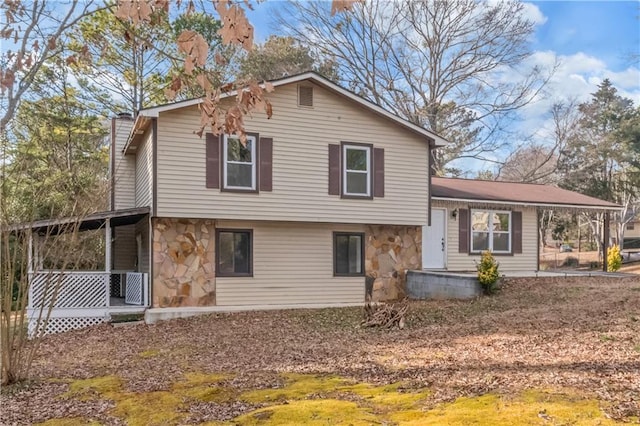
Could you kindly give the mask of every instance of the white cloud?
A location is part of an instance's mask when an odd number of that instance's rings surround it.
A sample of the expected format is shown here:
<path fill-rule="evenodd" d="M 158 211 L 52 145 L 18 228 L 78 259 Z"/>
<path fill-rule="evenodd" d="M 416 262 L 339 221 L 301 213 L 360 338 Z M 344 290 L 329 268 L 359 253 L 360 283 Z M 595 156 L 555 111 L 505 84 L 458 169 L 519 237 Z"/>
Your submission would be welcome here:
<path fill-rule="evenodd" d="M 532 3 L 522 2 L 522 16 L 532 22 L 536 25 L 541 25 L 547 22 L 548 19 L 541 11 L 536 4 Z M 504 2 L 504 0 L 489 0 L 485 3 L 490 6 L 495 6 L 500 4 Z"/>
<path fill-rule="evenodd" d="M 607 68 L 607 64 L 598 58 L 586 54 L 582 52 L 557 57 L 559 65 L 551 79 L 550 79 L 544 92 L 539 94 L 534 101 L 520 111 L 522 121 L 517 125 L 524 134 L 530 134 L 539 130 L 539 137 L 544 138 L 546 127 L 552 125 L 547 114 L 554 103 L 568 101 L 575 98 L 578 102 L 586 102 L 597 89 L 597 85 L 601 83 L 605 78 L 609 78 L 620 95 L 632 99 L 636 105 L 640 105 L 640 69 L 632 67 L 620 72 L 615 72 Z M 556 59 L 554 52 L 547 51 L 534 53 L 528 60 L 527 66 L 537 65 L 547 69 L 551 67 Z"/>
<path fill-rule="evenodd" d="M 519 133 L 524 137 L 532 136 L 535 143 L 553 143 L 553 121 L 551 117 L 550 110 L 554 103 L 566 103 L 574 99 L 579 103 L 589 101 L 600 83 L 606 78 L 610 80 L 621 96 L 632 99 L 636 106 L 640 106 L 640 69 L 636 67 L 630 67 L 621 71 L 612 71 L 605 62 L 593 56 L 580 52 L 570 55 L 557 55 L 552 51 L 537 51 L 530 56 L 519 70 L 501 68 L 494 77 L 499 81 L 513 83 L 521 80 L 526 71 L 536 66 L 544 70 L 551 70 L 557 62 L 557 68 L 544 90 L 537 95 L 534 100 L 519 111 L 519 119 L 511 124 L 510 131 Z M 473 170 L 484 168 L 492 168 L 492 164 L 479 162 L 472 163 L 468 162 L 464 165 Z M 512 139 L 511 149 L 515 149 L 524 140 Z M 502 158 L 506 156 L 507 152 L 499 152 L 498 157 Z"/>
<path fill-rule="evenodd" d="M 523 13 L 526 18 L 533 22 L 537 25 L 541 25 L 547 22 L 548 18 L 542 13 L 538 6 L 532 3 L 526 3 L 526 2 L 522 4 L 523 6 Z"/>

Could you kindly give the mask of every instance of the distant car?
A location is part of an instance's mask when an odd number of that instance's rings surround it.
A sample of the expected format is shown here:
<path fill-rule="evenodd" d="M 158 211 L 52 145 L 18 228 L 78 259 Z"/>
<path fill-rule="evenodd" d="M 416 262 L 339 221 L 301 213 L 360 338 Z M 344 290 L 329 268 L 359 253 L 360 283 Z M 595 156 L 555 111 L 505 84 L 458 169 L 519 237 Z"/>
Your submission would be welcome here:
<path fill-rule="evenodd" d="M 571 252 L 573 251 L 572 247 L 568 244 L 562 244 L 560 247 L 560 252 Z"/>

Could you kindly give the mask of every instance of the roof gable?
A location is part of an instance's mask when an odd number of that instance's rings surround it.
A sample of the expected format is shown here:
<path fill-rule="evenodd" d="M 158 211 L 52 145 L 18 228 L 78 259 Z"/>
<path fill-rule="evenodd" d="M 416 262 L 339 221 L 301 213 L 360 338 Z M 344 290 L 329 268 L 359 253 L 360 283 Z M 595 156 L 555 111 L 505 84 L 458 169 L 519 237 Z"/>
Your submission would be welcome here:
<path fill-rule="evenodd" d="M 377 105 L 345 89 L 314 72 L 308 72 L 271 81 L 270 82 L 276 88 L 282 86 L 297 83 L 304 81 L 309 81 L 315 84 L 358 104 L 373 113 L 383 117 L 425 138 L 425 140 L 436 147 L 440 146 L 444 146 L 448 143 L 444 138 L 430 131 L 412 123 L 391 113 Z M 141 110 L 137 118 L 131 134 L 134 135 L 136 131 L 139 131 L 138 127 L 143 125 L 146 117 L 158 117 L 160 113 L 167 111 L 199 105 L 202 101 L 201 97 L 158 106 Z M 236 90 L 222 95 L 222 99 L 228 98 L 237 95 Z"/>

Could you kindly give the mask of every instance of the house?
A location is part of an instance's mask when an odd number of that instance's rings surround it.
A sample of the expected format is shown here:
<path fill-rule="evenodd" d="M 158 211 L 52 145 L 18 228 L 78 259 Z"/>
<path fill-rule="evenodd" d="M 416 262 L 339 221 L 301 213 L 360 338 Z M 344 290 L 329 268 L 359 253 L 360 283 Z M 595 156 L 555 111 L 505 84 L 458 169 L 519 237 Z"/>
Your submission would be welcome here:
<path fill-rule="evenodd" d="M 364 303 L 366 297 L 376 300 L 396 299 L 407 269 L 421 269 L 422 227 L 428 223 L 431 150 L 446 144 L 444 138 L 391 114 L 312 72 L 272 81 L 276 90 L 268 96 L 274 108 L 271 120 L 259 113 L 245 117 L 246 146 L 233 135 L 194 134 L 200 125 L 199 99 L 189 100 L 142 110 L 135 119 L 123 115 L 111 120 L 111 211 L 82 220 L 85 227 L 103 227 L 107 234 L 106 270 L 99 280 L 100 303 L 84 313 L 101 319 L 108 315 L 116 300 L 128 297 L 146 310 L 147 321 L 225 309 L 338 306 Z M 41 230 L 53 224 L 41 224 Z"/>
<path fill-rule="evenodd" d="M 635 218 L 626 223 L 625 227 L 624 240 L 624 250 L 634 250 L 640 249 L 640 216 L 636 216 Z"/>
<path fill-rule="evenodd" d="M 423 268 L 428 269 L 456 271 L 475 271 L 475 262 L 479 260 L 481 251 L 490 250 L 498 258 L 501 272 L 537 271 L 539 263 L 539 227 L 538 214 L 541 210 L 590 211 L 607 213 L 621 210 L 619 205 L 549 185 L 507 182 L 433 177 L 431 191 L 431 225 L 424 228 Z"/>

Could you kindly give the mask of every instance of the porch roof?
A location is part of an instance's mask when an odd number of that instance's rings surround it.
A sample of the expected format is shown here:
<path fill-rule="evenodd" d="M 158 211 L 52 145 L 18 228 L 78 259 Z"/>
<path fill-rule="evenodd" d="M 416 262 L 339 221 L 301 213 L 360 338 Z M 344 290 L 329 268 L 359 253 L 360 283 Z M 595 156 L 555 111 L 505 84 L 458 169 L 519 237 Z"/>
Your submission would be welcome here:
<path fill-rule="evenodd" d="M 436 200 L 485 203 L 506 205 L 510 204 L 543 207 L 594 210 L 621 210 L 620 205 L 560 188 L 548 185 L 538 184 L 452 178 L 432 177 L 432 198 Z"/>
<path fill-rule="evenodd" d="M 52 219 L 46 219 L 32 222 L 13 225 L 9 226 L 9 230 L 13 231 L 17 231 L 30 229 L 34 232 L 41 233 L 49 232 L 53 234 L 62 233 L 66 231 L 70 225 L 79 222 L 78 231 L 94 230 L 102 228 L 108 218 L 112 227 L 128 225 L 136 223 L 150 212 L 150 207 L 138 207 L 136 208 L 124 209 L 100 212 L 95 213 L 82 217 L 81 216 Z"/>

